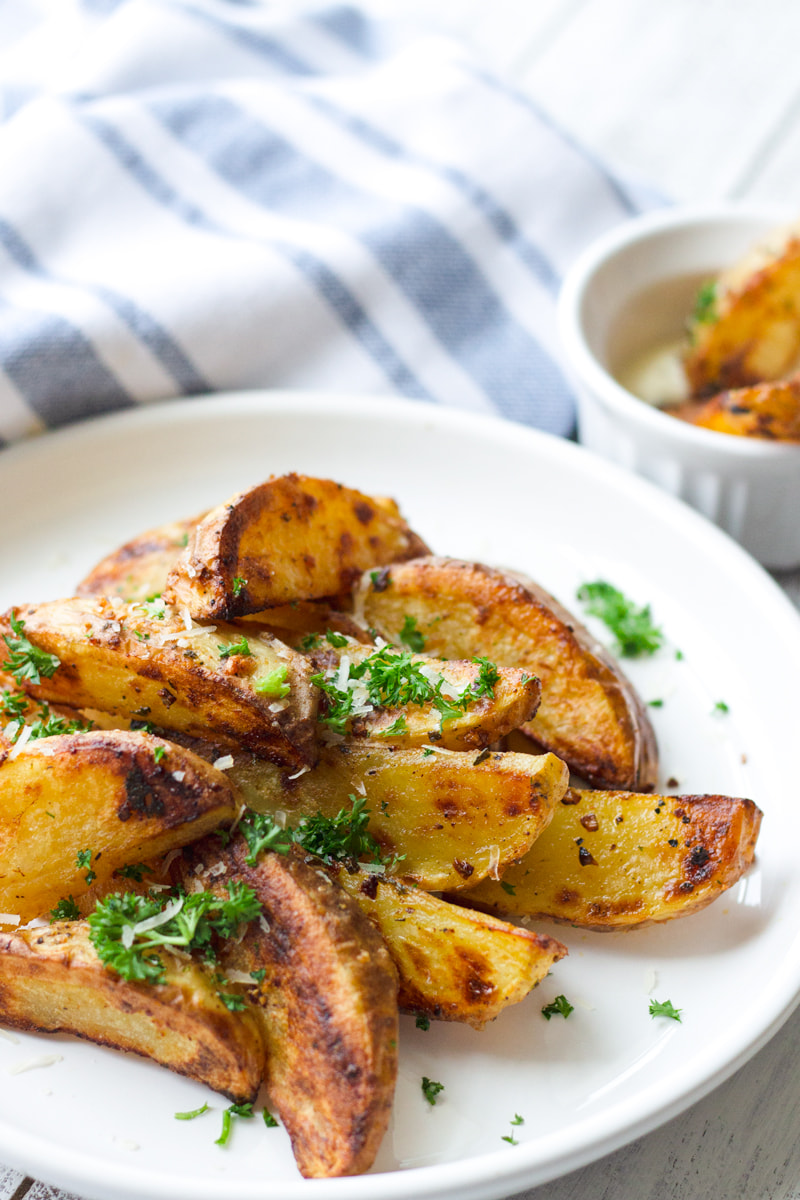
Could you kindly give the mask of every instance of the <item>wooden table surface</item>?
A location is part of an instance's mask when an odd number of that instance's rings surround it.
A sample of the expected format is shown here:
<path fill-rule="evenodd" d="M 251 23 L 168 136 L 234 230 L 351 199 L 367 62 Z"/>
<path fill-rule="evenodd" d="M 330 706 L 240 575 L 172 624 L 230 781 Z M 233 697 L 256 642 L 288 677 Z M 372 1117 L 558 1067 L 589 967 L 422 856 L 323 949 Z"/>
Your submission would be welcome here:
<path fill-rule="evenodd" d="M 366 7 L 380 13 L 411 18 L 470 42 L 488 67 L 529 94 L 565 128 L 617 168 L 646 180 L 667 196 L 683 202 L 765 200 L 800 207 L 800 77 L 797 67 L 800 9 L 785 0 L 673 0 L 656 5 L 642 0 L 387 0 L 368 0 Z M 524 1200 L 800 1200 L 800 1011 L 767 1045 L 726 1083 L 663 1127 L 587 1167 L 513 1198 Z M 67 1195 L 0 1166 L 0 1200 L 64 1200 Z M 775 577 L 800 609 L 800 570 Z M 299 0 L 280 0 L 274 7 L 296 8 Z"/>

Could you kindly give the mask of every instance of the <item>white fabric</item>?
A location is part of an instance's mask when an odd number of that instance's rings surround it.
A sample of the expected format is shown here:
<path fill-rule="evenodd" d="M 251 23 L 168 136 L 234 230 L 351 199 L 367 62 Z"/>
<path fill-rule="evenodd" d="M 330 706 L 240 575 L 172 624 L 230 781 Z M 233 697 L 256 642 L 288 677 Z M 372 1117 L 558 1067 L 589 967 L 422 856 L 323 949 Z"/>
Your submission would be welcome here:
<path fill-rule="evenodd" d="M 52 425 L 177 395 L 262 386 L 402 394 L 479 411 L 493 411 L 564 435 L 572 429 L 572 401 L 560 370 L 553 317 L 555 296 L 564 268 L 592 236 L 648 204 L 562 135 L 531 103 L 483 72 L 458 44 L 371 21 L 355 8 L 335 7 L 278 16 L 262 4 L 217 0 L 0 0 L 0 440 L 7 442 Z"/>

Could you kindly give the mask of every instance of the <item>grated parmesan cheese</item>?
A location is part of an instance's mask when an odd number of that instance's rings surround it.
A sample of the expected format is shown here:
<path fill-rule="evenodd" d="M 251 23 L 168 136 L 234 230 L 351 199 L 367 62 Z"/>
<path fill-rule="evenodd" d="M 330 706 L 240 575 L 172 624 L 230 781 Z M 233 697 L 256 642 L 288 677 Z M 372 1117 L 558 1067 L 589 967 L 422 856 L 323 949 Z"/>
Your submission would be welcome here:
<path fill-rule="evenodd" d="M 215 769 L 222 771 L 229 769 L 234 765 L 234 761 L 232 755 L 228 754 L 229 755 L 222 756 L 216 759 L 212 764 Z"/>
<path fill-rule="evenodd" d="M 0 924 L 19 926 L 21 918 L 19 914 L 4 913 L 0 913 Z"/>
<path fill-rule="evenodd" d="M 15 758 L 26 744 L 30 741 L 33 731 L 31 726 L 24 726 L 20 733 L 18 738 L 8 755 L 9 760 Z"/>
<path fill-rule="evenodd" d="M 172 778 L 179 783 L 184 781 L 185 777 L 185 771 L 177 770 L 172 773 Z"/>
<path fill-rule="evenodd" d="M 49 1067 L 59 1062 L 63 1061 L 63 1055 L 57 1054 L 44 1055 L 15 1064 L 7 1069 L 9 1074 L 16 1075 L 35 1069 Z"/>
<path fill-rule="evenodd" d="M 489 847 L 489 860 L 488 875 L 496 881 L 500 878 L 499 874 L 500 850 L 498 845 L 494 844 Z"/>

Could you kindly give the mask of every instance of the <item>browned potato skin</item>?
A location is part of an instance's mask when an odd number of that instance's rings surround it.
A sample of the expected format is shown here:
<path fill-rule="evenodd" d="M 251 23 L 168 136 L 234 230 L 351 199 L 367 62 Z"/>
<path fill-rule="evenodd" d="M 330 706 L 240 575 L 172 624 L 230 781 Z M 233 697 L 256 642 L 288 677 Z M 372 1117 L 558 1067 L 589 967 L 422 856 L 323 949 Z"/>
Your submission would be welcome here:
<path fill-rule="evenodd" d="M 190 534 L 189 543 L 169 577 L 164 594 L 170 602 L 188 606 L 193 618 L 230 619 L 297 600 L 311 600 L 346 593 L 364 569 L 428 552 L 422 540 L 407 526 L 393 500 L 372 497 L 329 480 L 292 474 L 272 478 L 212 509 Z"/>
<path fill-rule="evenodd" d="M 760 382 L 780 379 L 791 369 L 800 352 L 800 238 L 795 227 L 774 232 L 761 247 L 757 247 L 731 268 L 720 275 L 716 285 L 715 319 L 692 323 L 691 327 L 692 343 L 686 355 L 685 366 L 693 396 L 703 398 L 723 390 L 749 387 Z"/>
<path fill-rule="evenodd" d="M 356 616 L 375 627 L 388 639 L 397 640 L 406 615 L 414 617 L 425 639 L 425 652 L 449 658 L 484 656 L 502 667 L 516 667 L 541 679 L 542 700 L 534 718 L 518 724 L 542 747 L 561 757 L 575 773 L 595 785 L 646 790 L 654 785 L 657 775 L 657 751 L 654 732 L 642 702 L 620 668 L 586 629 L 567 611 L 537 585 L 519 575 L 460 560 L 430 557 L 390 566 L 375 585 L 369 574 L 363 576 L 355 596 Z"/>
<path fill-rule="evenodd" d="M 492 753 L 478 763 L 474 753 L 426 754 L 421 750 L 350 742 L 322 748 L 317 767 L 293 779 L 270 764 L 249 756 L 234 756 L 234 765 L 227 773 L 249 807 L 261 812 L 285 812 L 290 826 L 318 812 L 331 817 L 351 807 L 353 794 L 366 797 L 370 832 L 378 841 L 385 857 L 404 856 L 391 871 L 429 891 L 454 890 L 477 882 L 493 869 L 500 871 L 525 853 L 545 827 L 568 784 L 567 767 L 553 755 L 538 756 Z"/>
<path fill-rule="evenodd" d="M 186 963 L 165 952 L 162 956 L 166 973 L 165 983 L 154 985 L 128 982 L 102 965 L 90 941 L 88 924 L 83 920 L 54 922 L 51 926 L 0 934 L 0 1025 L 24 1031 L 73 1034 L 105 1046 L 136 1053 L 198 1081 L 240 1104 L 256 1100 L 264 1065 L 264 1045 L 259 1023 L 253 1012 L 230 1013 L 216 994 L 218 985 L 196 963 Z"/>
<path fill-rule="evenodd" d="M 93 731 L 32 741 L 0 763 L 0 913 L 19 915 L 23 923 L 50 910 L 62 896 L 85 893 L 87 868 L 77 866 L 77 854 L 86 849 L 92 850 L 91 869 L 101 884 L 120 866 L 154 857 L 174 847 L 181 846 L 234 819 L 240 803 L 225 775 L 191 752 L 149 734 L 124 731 Z M 183 772 L 183 779 L 174 779 L 175 772 Z"/>
<path fill-rule="evenodd" d="M 752 800 L 714 795 L 660 796 L 630 793 L 568 790 L 546 830 L 521 861 L 504 872 L 502 882 L 514 889 L 512 894 L 490 879 L 459 895 L 482 908 L 520 916 L 549 917 L 589 929 L 620 930 L 685 916 L 702 909 L 741 878 L 753 861 L 762 814 Z"/>
<path fill-rule="evenodd" d="M 241 629 L 219 623 L 205 638 L 188 643 L 192 658 L 174 641 L 158 644 L 166 632 L 182 630 L 182 619 L 170 610 L 163 619 L 149 617 L 140 609 L 117 605 L 102 596 L 52 601 L 18 608 L 17 615 L 24 623 L 24 633 L 34 645 L 58 656 L 62 662 L 51 678 L 42 678 L 40 685 L 24 684 L 26 692 L 40 700 L 60 702 L 73 707 L 102 709 L 117 715 L 146 719 L 160 728 L 178 730 L 197 737 L 211 737 L 231 747 L 245 745 L 256 753 L 296 768 L 314 761 L 316 754 L 316 691 L 309 682 L 310 668 L 306 659 L 267 634 L 247 633 L 251 654 L 220 658 L 217 644 L 234 643 L 243 635 Z M 286 707 L 272 712 L 273 698 L 256 693 L 253 671 L 284 663 L 291 689 Z M 0 634 L 10 631 L 10 612 L 0 616 Z M 0 653 L 8 653 L 0 642 Z"/>
<path fill-rule="evenodd" d="M 139 535 L 118 548 L 95 565 L 78 585 L 75 594 L 118 596 L 129 602 L 142 602 L 162 593 L 169 573 L 187 542 L 190 533 L 200 518 L 194 518 L 162 525 Z"/>
<path fill-rule="evenodd" d="M 480 1029 L 507 1007 L 522 1000 L 568 950 L 559 941 L 544 935 L 539 935 L 484 914 L 465 909 L 424 892 L 361 869 L 352 870 L 331 868 L 341 886 L 352 896 L 379 929 L 400 977 L 399 1004 L 404 1011 L 423 1013 L 435 1019 L 462 1022 Z"/>
<path fill-rule="evenodd" d="M 263 982 L 250 988 L 250 998 L 261 1016 L 267 1049 L 265 1081 L 271 1102 L 288 1131 L 299 1170 L 307 1178 L 360 1174 L 370 1168 L 388 1125 L 396 1080 L 398 1021 L 396 970 L 379 935 L 354 902 L 321 871 L 320 861 L 295 852 L 285 857 L 271 853 L 261 855 L 256 866 L 247 865 L 248 847 L 240 837 L 223 851 L 219 839 L 212 837 L 185 850 L 183 867 L 187 881 L 198 878 L 197 865 L 213 870 L 224 863 L 225 874 L 198 876 L 210 890 L 221 888 L 230 880 L 241 880 L 256 891 L 263 908 L 266 923 L 252 922 L 241 942 L 227 941 L 221 951 L 221 965 L 227 971 L 267 970 Z"/>
<path fill-rule="evenodd" d="M 670 411 L 672 415 L 703 428 L 732 435 L 795 443 L 800 442 L 800 374 L 786 380 L 759 384 L 755 386 L 722 392 L 705 401 L 693 401 Z"/>

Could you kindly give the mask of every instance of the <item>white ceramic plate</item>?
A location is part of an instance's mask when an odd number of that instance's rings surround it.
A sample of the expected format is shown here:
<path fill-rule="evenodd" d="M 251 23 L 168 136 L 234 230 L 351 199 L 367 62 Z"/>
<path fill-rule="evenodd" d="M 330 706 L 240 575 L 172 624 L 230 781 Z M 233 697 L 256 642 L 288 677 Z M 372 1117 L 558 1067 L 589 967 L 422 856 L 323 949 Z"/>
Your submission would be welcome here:
<path fill-rule="evenodd" d="M 435 1024 L 425 1033 L 404 1017 L 395 1116 L 372 1174 L 357 1179 L 305 1182 L 296 1173 L 285 1133 L 239 1120 L 227 1149 L 215 1145 L 224 1101 L 206 1089 L 142 1061 L 67 1038 L 0 1039 L 0 1160 L 86 1196 L 112 1200 L 394 1200 L 458 1195 L 461 1200 L 501 1197 L 584 1164 L 663 1122 L 723 1080 L 773 1034 L 795 1005 L 800 987 L 800 875 L 796 865 L 800 812 L 790 783 L 796 775 L 796 681 L 800 674 L 800 620 L 771 580 L 723 534 L 665 494 L 574 446 L 525 429 L 418 404 L 331 396 L 251 393 L 169 404 L 73 428 L 0 455 L 4 518 L 0 535 L 0 605 L 67 595 L 92 563 L 130 535 L 171 518 L 187 516 L 272 473 L 295 469 L 397 497 L 407 517 L 436 551 L 524 569 L 571 607 L 579 583 L 602 576 L 651 609 L 669 639 L 655 658 L 627 667 L 645 698 L 665 701 L 652 712 L 662 751 L 662 788 L 751 796 L 766 812 L 756 868 L 708 911 L 665 926 L 604 937 L 553 927 L 572 952 L 529 998 L 482 1032 Z M 561 992 L 576 1006 L 569 1019 L 543 1020 L 539 1009 Z M 671 1000 L 683 1013 L 682 1023 L 648 1016 L 650 999 Z M 422 1074 L 446 1085 L 434 1109 L 421 1096 Z M 10 1074 L 17 1066 L 50 1052 L 64 1056 L 51 1067 Z M 216 1110 L 190 1122 L 175 1121 L 173 1114 L 207 1102 Z M 728 715 L 713 713 L 718 700 L 729 705 Z M 513 1131 L 520 1145 L 501 1140 Z"/>

